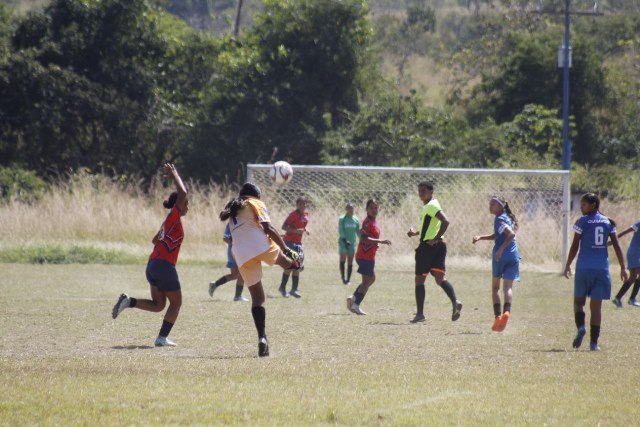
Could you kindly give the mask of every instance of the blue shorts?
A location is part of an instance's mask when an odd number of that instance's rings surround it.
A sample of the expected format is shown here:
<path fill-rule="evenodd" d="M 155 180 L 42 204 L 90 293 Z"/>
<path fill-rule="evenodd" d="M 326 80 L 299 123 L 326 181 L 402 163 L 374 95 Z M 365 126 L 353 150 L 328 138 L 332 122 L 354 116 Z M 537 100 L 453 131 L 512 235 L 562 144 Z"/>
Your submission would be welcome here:
<path fill-rule="evenodd" d="M 161 292 L 180 291 L 181 287 L 175 265 L 163 260 L 154 259 L 150 259 L 147 265 L 146 272 L 146 277 L 151 286 L 156 286 Z"/>
<path fill-rule="evenodd" d="M 299 256 L 300 268 L 298 271 L 300 271 L 304 270 L 304 248 L 302 243 L 291 242 L 285 240 L 284 242 L 287 247 L 296 252 Z"/>
<path fill-rule="evenodd" d="M 635 269 L 640 268 L 640 252 L 634 251 L 629 251 L 628 249 L 627 254 L 627 265 L 628 269 Z"/>
<path fill-rule="evenodd" d="M 356 262 L 358 266 L 358 268 L 357 272 L 362 275 L 369 276 L 375 276 L 374 267 L 375 269 L 375 261 L 373 260 L 357 259 L 356 257 Z"/>
<path fill-rule="evenodd" d="M 232 253 L 231 246 L 228 247 L 227 258 L 227 262 L 226 267 L 232 269 L 238 269 L 238 267 L 236 263 Z"/>
<path fill-rule="evenodd" d="M 505 280 L 520 281 L 519 270 L 519 259 L 509 258 L 505 259 L 504 255 L 499 261 L 495 261 L 495 254 L 492 261 L 492 277 L 497 278 L 501 278 Z"/>
<path fill-rule="evenodd" d="M 611 296 L 611 278 L 608 270 L 600 269 L 576 269 L 574 287 L 574 297 L 589 297 L 598 300 L 609 300 Z"/>

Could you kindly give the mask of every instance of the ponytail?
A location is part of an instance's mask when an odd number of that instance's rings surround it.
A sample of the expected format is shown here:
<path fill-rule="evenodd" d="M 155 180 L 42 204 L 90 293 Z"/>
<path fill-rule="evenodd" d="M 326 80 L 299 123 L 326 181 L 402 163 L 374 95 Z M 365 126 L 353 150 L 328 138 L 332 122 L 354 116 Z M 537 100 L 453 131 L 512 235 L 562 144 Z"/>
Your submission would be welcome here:
<path fill-rule="evenodd" d="M 513 224 L 513 232 L 517 231 L 519 225 L 515 215 L 514 215 L 509 206 L 507 202 L 505 202 L 504 205 L 504 210 L 507 215 L 511 220 Z"/>
<path fill-rule="evenodd" d="M 239 196 L 229 201 L 219 215 L 220 220 L 224 221 L 230 218 L 230 217 L 235 219 L 239 210 L 244 206 L 244 199 L 249 197 L 260 198 L 261 194 L 259 187 L 251 183 L 244 183 L 239 193 Z"/>
<path fill-rule="evenodd" d="M 163 206 L 167 209 L 171 209 L 174 207 L 177 200 L 178 193 L 176 192 L 172 192 L 174 193 L 171 193 L 168 199 L 164 201 L 163 202 Z"/>
<path fill-rule="evenodd" d="M 243 206 L 243 200 L 240 196 L 236 198 L 232 199 L 226 204 L 224 209 L 220 212 L 219 217 L 221 221 L 225 221 L 231 218 L 236 218 L 238 212 Z"/>

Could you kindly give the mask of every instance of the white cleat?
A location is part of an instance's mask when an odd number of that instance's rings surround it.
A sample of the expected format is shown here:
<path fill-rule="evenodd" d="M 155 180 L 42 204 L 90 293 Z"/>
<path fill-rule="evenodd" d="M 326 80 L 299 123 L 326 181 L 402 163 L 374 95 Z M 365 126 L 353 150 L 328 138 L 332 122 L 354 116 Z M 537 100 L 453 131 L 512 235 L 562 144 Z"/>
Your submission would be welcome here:
<path fill-rule="evenodd" d="M 361 315 L 366 315 L 366 312 L 362 311 L 359 306 L 359 305 L 354 303 L 351 307 L 351 311 L 356 314 Z"/>
<path fill-rule="evenodd" d="M 233 301 L 238 302 L 246 302 L 250 300 L 244 296 L 240 295 L 242 296 L 234 297 Z"/>
<path fill-rule="evenodd" d="M 129 296 L 125 293 L 122 293 L 119 298 L 117 302 L 114 306 L 112 310 L 112 319 L 116 319 L 121 312 L 126 308 L 130 307 L 130 300 Z"/>
<path fill-rule="evenodd" d="M 166 337 L 158 336 L 155 341 L 154 345 L 157 347 L 161 347 L 170 346 L 174 347 L 178 345 L 177 344 Z"/>
<path fill-rule="evenodd" d="M 640 302 L 639 302 L 635 299 L 629 299 L 628 302 L 629 305 L 637 307 L 640 307 Z"/>
<path fill-rule="evenodd" d="M 346 305 L 348 310 L 352 312 L 353 312 L 352 307 L 354 303 L 354 299 L 353 296 L 351 296 L 346 299 Z"/>

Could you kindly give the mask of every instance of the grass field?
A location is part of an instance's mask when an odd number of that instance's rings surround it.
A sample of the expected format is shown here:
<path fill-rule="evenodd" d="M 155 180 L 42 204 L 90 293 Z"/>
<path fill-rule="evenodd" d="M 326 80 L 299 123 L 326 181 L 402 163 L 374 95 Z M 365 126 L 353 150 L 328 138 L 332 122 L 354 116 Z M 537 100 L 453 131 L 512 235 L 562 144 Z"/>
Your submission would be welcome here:
<path fill-rule="evenodd" d="M 337 272 L 309 269 L 301 276 L 302 300 L 276 298 L 279 270 L 267 268 L 267 327 L 272 357 L 258 360 L 256 336 L 248 303 L 232 303 L 233 285 L 227 284 L 210 299 L 206 284 L 226 271 L 194 265 L 179 266 L 184 295 L 182 312 L 170 337 L 180 345 L 175 348 L 153 348 L 162 315 L 126 309 L 116 321 L 110 318 L 111 307 L 122 290 L 136 297 L 148 296 L 143 265 L 45 265 L 3 264 L 0 354 L 0 380 L 4 391 L 0 400 L 0 425 L 118 425 L 145 424 L 321 425 L 633 425 L 640 417 L 637 395 L 640 310 L 627 306 L 617 310 L 610 302 L 605 305 L 600 352 L 573 351 L 570 344 L 574 331 L 571 303 L 572 283 L 553 274 L 529 273 L 515 289 L 512 320 L 503 334 L 490 332 L 492 316 L 487 271 L 453 271 L 449 275 L 465 305 L 460 321 L 451 323 L 449 305 L 443 292 L 432 284 L 427 289 L 427 323 L 414 325 L 408 323 L 414 312 L 412 274 L 379 272 L 378 280 L 362 305 L 368 316 L 348 314 L 343 303 L 350 290 L 336 281 Z"/>

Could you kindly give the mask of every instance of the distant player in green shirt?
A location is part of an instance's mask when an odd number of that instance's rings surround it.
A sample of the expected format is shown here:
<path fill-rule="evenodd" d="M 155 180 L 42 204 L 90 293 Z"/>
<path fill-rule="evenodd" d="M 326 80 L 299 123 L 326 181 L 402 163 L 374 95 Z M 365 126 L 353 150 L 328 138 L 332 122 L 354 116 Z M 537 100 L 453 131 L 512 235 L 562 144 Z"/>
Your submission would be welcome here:
<path fill-rule="evenodd" d="M 354 214 L 354 207 L 350 202 L 346 206 L 346 213 L 339 217 L 339 264 L 342 281 L 344 285 L 349 285 L 352 272 L 353 260 L 356 249 L 356 238 L 359 234 L 360 230 L 360 223 L 358 218 Z M 347 261 L 347 273 L 345 277 L 345 261 Z"/>
<path fill-rule="evenodd" d="M 434 186 L 433 182 L 421 182 L 418 186 L 418 196 L 424 204 L 421 215 L 419 231 L 415 231 L 412 227 L 407 233 L 408 237 L 419 236 L 419 245 L 416 251 L 415 259 L 416 263 L 415 274 L 415 293 L 417 309 L 416 317 L 410 322 L 415 323 L 426 321 L 423 310 L 426 293 L 425 286 L 426 277 L 431 274 L 450 299 L 452 304 L 452 321 L 458 320 L 463 304 L 457 300 L 453 286 L 445 277 L 446 272 L 445 263 L 447 248 L 443 236 L 449 225 L 449 221 L 443 211 L 437 199 L 433 198 Z"/>

